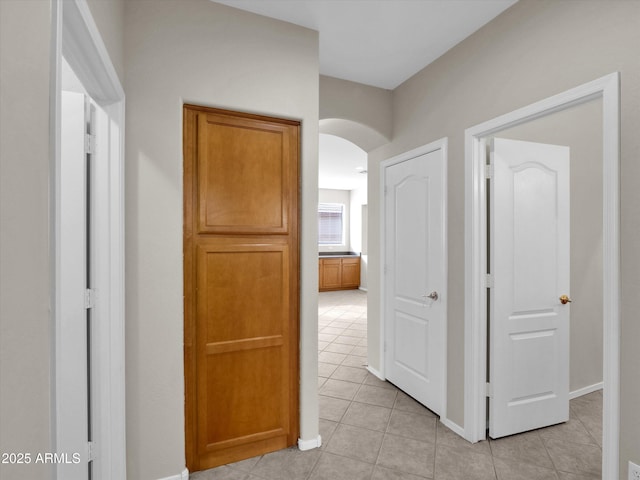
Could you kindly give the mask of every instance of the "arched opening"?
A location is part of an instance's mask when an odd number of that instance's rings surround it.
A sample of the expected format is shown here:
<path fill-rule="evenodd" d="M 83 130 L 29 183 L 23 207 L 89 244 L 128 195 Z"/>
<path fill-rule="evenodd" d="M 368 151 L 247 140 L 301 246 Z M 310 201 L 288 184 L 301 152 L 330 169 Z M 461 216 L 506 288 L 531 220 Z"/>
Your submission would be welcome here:
<path fill-rule="evenodd" d="M 346 205 L 344 236 L 340 243 L 331 245 L 319 243 L 319 252 L 323 253 L 339 251 L 357 253 L 360 257 L 360 280 L 359 289 L 367 291 L 367 252 L 368 198 L 367 187 L 368 153 L 391 141 L 388 137 L 372 127 L 356 121 L 340 118 L 326 118 L 319 121 L 319 204 L 330 203 Z"/>
<path fill-rule="evenodd" d="M 389 142 L 389 138 L 373 128 L 358 122 L 350 120 L 337 118 L 328 118 L 326 119 L 321 119 L 319 123 L 319 130 L 321 134 L 328 134 L 338 136 L 348 140 L 359 147 L 367 153 Z"/>
<path fill-rule="evenodd" d="M 342 211 L 344 216 L 344 236 L 339 244 L 324 244 L 319 235 L 319 280 L 320 286 L 318 327 L 319 349 L 318 378 L 320 421 L 320 431 L 323 436 L 327 435 L 326 429 L 336 421 L 333 417 L 336 402 L 346 405 L 347 401 L 336 399 L 334 388 L 351 388 L 358 383 L 380 381 L 367 371 L 368 356 L 367 333 L 368 245 L 368 153 L 389 142 L 388 138 L 372 128 L 355 121 L 340 119 L 324 119 L 320 121 L 319 150 L 319 231 L 322 231 L 320 209 L 325 208 L 327 216 L 335 215 L 335 211 Z M 357 285 L 352 284 L 354 268 L 359 268 Z M 343 285 L 336 285 L 340 279 Z M 341 251 L 348 256 L 340 256 Z"/>

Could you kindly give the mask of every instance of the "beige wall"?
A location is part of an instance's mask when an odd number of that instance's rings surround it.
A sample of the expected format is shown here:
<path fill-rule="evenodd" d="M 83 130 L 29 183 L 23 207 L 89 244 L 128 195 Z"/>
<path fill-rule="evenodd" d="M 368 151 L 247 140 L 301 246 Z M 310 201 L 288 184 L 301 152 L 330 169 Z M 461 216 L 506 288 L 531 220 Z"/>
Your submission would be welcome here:
<path fill-rule="evenodd" d="M 323 75 L 320 78 L 320 119 L 338 118 L 351 120 L 370 127 L 390 140 L 393 132 L 392 115 L 392 91 Z"/>
<path fill-rule="evenodd" d="M 396 89 L 394 93 L 394 141 L 369 154 L 369 192 L 378 189 L 379 169 L 374 166 L 382 160 L 443 137 L 449 137 L 449 232 L 449 237 L 448 416 L 455 422 L 464 426 L 464 302 L 460 301 L 464 293 L 464 130 L 484 121 L 615 71 L 620 71 L 622 76 L 621 151 L 622 182 L 621 203 L 622 265 L 621 406 L 621 478 L 626 478 L 626 462 L 630 459 L 640 460 L 640 385 L 637 374 L 640 352 L 634 344 L 640 336 L 640 322 L 636 321 L 640 303 L 640 257 L 637 253 L 640 231 L 637 219 L 640 214 L 640 163 L 638 159 L 640 147 L 640 61 L 635 48 L 640 42 L 640 1 L 606 1 L 559 2 L 551 0 L 522 0 Z M 379 283 L 370 279 L 380 278 L 379 205 L 379 198 L 371 193 L 369 200 L 369 254 L 369 345 L 377 345 L 379 340 Z M 369 351 L 369 362 L 375 369 L 380 365 L 379 350 L 374 348 Z"/>
<path fill-rule="evenodd" d="M 301 190 L 302 194 L 301 331 L 301 439 L 314 440 L 318 434 L 317 381 L 317 302 L 318 96 L 318 36 L 316 32 L 203 0 L 169 0 L 161 1 L 131 0 L 125 4 L 125 89 L 127 97 L 126 180 L 127 383 L 127 428 L 128 474 L 130 478 L 145 480 L 179 474 L 185 466 L 184 431 L 182 209 L 182 106 L 185 102 L 302 120 Z"/>
<path fill-rule="evenodd" d="M 392 91 L 326 76 L 320 76 L 320 132 L 339 136 L 352 142 L 367 152 L 386 144 L 392 137 Z"/>
<path fill-rule="evenodd" d="M 49 157 L 50 5 L 45 1 L 1 0 L 0 5 L 0 393 L 0 452 L 51 452 L 51 386 L 52 324 L 50 305 L 49 206 L 50 166 Z M 0 478 L 18 478 L 41 479 L 50 478 L 51 466 L 32 464 L 28 466 L 0 464 Z"/>
<path fill-rule="evenodd" d="M 109 55 L 117 74 L 120 79 L 124 78 L 123 26 L 125 0 L 87 0 L 92 16 L 100 33 Z"/>

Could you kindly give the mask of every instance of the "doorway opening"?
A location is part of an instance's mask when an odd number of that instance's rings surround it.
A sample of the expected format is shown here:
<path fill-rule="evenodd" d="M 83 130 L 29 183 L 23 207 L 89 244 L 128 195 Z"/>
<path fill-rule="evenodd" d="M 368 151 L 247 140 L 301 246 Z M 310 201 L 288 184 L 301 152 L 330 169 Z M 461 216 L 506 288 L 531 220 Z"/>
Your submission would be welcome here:
<path fill-rule="evenodd" d="M 123 158 L 124 92 L 86 2 L 52 2 L 52 28 L 55 35 L 52 68 L 52 81 L 51 247 L 54 256 L 53 283 L 55 348 L 52 362 L 55 366 L 52 396 L 55 410 L 54 439 L 56 452 L 61 455 L 77 453 L 79 462 L 56 464 L 56 477 L 81 480 L 92 478 L 126 478 L 124 355 L 124 171 Z"/>
<path fill-rule="evenodd" d="M 487 413 L 486 402 L 494 386 L 487 386 L 487 358 L 493 345 L 487 345 L 489 337 L 488 312 L 491 308 L 486 292 L 495 281 L 489 276 L 491 263 L 487 233 L 491 220 L 488 214 L 490 207 L 487 198 L 487 171 L 491 176 L 491 169 L 486 169 L 486 147 L 488 137 L 524 131 L 535 125 L 537 120 L 552 119 L 556 115 L 568 115 L 573 108 L 588 108 L 588 103 L 594 100 L 598 102 L 602 113 L 598 128 L 603 142 L 598 152 L 599 170 L 596 179 L 603 198 L 598 203 L 596 217 L 593 222 L 601 233 L 601 241 L 595 240 L 596 249 L 583 258 L 592 258 L 592 266 L 601 257 L 602 269 L 582 274 L 582 278 L 597 279 L 596 287 L 601 305 L 599 318 L 602 325 L 602 384 L 603 388 L 602 443 L 602 478 L 618 478 L 618 444 L 619 414 L 618 410 L 619 346 L 619 201 L 619 75 L 615 73 L 466 130 L 466 224 L 467 228 L 466 259 L 465 352 L 465 438 L 473 443 L 486 438 Z M 577 396 L 599 390 L 599 382 L 590 383 L 586 379 L 589 373 L 581 374 L 582 378 L 571 378 L 573 394 Z M 586 171 L 580 160 L 585 161 L 583 156 L 575 161 L 573 177 Z M 571 181 L 572 189 L 583 186 L 588 180 L 580 176 L 578 181 Z M 572 241 L 572 256 L 578 255 L 585 242 L 575 246 Z M 579 217 L 572 206 L 572 217 L 575 222 Z M 572 270 L 577 270 L 579 264 L 573 261 Z M 593 234 L 580 234 L 593 239 Z"/>
<path fill-rule="evenodd" d="M 367 153 L 354 143 L 339 136 L 321 133 L 319 137 L 319 196 L 318 219 L 319 291 L 355 289 L 367 290 L 367 161 Z"/>

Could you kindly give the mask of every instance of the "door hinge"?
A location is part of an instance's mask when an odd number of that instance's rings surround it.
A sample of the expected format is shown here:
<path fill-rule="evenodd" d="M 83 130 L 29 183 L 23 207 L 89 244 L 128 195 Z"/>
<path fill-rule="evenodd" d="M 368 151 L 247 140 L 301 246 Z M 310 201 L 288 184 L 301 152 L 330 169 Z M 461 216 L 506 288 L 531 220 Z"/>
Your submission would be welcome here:
<path fill-rule="evenodd" d="M 490 274 L 486 274 L 485 279 L 485 287 L 488 288 L 493 288 L 494 284 L 493 276 Z"/>
<path fill-rule="evenodd" d="M 89 462 L 95 460 L 95 446 L 94 442 L 90 441 L 87 444 L 87 458 Z"/>
<path fill-rule="evenodd" d="M 96 291 L 93 289 L 86 289 L 85 292 L 85 309 L 90 309 L 94 307 L 95 305 Z"/>
<path fill-rule="evenodd" d="M 492 398 L 493 396 L 492 386 L 488 381 L 486 384 L 486 397 Z"/>
<path fill-rule="evenodd" d="M 96 140 L 96 136 L 92 134 L 85 134 L 85 153 L 88 154 L 94 154 L 95 152 Z"/>
<path fill-rule="evenodd" d="M 485 178 L 488 179 L 492 178 L 493 176 L 494 168 L 493 170 L 493 165 L 492 165 L 488 164 L 490 165 L 485 165 Z"/>

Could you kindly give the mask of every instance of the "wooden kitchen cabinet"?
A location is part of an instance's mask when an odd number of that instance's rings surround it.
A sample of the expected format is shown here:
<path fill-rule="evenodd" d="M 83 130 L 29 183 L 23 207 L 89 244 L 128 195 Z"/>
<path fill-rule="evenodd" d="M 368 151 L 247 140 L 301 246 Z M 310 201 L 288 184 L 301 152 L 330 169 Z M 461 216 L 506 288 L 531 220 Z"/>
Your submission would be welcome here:
<path fill-rule="evenodd" d="M 360 256 L 346 256 L 344 257 L 319 258 L 319 290 L 323 291 L 353 289 L 357 289 L 360 284 Z"/>

